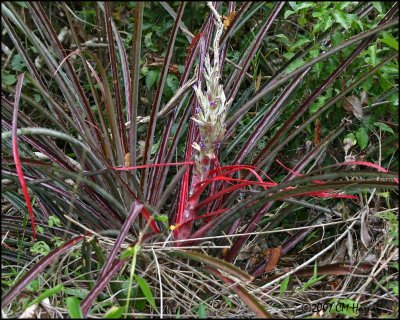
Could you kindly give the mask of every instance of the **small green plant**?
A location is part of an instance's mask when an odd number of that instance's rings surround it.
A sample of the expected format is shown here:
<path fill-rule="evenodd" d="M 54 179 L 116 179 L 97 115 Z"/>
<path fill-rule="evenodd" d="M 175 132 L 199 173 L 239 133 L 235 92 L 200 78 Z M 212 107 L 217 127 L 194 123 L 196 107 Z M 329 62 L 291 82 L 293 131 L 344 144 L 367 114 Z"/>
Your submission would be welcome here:
<path fill-rule="evenodd" d="M 61 292 L 64 288 L 64 286 L 60 284 L 52 288 L 47 289 L 30 302 L 28 303 L 27 307 L 34 305 L 39 303 L 45 299 L 57 294 L 57 293 Z"/>
<path fill-rule="evenodd" d="M 314 267 L 314 272 L 311 278 L 305 283 L 302 286 L 298 291 L 299 293 L 303 292 L 310 287 L 321 281 L 321 280 L 325 278 L 325 275 L 319 276 L 318 277 L 317 268 L 317 262 L 315 262 Z"/>
<path fill-rule="evenodd" d="M 286 291 L 289 283 L 290 277 L 291 276 L 287 276 L 282 282 L 280 288 L 280 296 L 282 296 Z"/>
<path fill-rule="evenodd" d="M 35 255 L 41 255 L 45 256 L 49 254 L 51 250 L 49 245 L 46 242 L 42 241 L 38 241 L 33 244 L 34 245 L 30 248 L 30 252 L 34 254 Z"/>
<path fill-rule="evenodd" d="M 112 306 L 106 313 L 105 312 L 104 319 L 120 319 L 122 316 L 124 312 L 125 308 L 123 307 Z"/>
<path fill-rule="evenodd" d="M 55 216 L 49 216 L 48 222 L 48 226 L 51 227 L 55 226 L 60 227 L 62 227 L 62 224 L 59 218 Z"/>
<path fill-rule="evenodd" d="M 207 318 L 206 305 L 204 303 L 200 303 L 198 306 L 197 311 L 197 315 L 199 319 L 205 319 Z"/>

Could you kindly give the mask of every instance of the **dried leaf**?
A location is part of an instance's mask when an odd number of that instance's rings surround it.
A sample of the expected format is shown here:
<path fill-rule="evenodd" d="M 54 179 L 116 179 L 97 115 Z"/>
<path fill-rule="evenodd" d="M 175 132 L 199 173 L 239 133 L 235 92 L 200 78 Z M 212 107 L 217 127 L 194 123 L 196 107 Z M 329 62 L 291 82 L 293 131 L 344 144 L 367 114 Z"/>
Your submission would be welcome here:
<path fill-rule="evenodd" d="M 371 237 L 368 230 L 368 225 L 367 221 L 368 215 L 368 210 L 364 210 L 361 217 L 361 226 L 360 231 L 361 241 L 366 248 L 368 248 L 369 245 L 371 240 Z"/>
<path fill-rule="evenodd" d="M 342 241 L 340 246 L 339 247 L 333 255 L 333 257 L 330 263 L 334 264 L 335 263 L 339 263 L 346 260 L 345 259 L 345 258 L 347 250 L 347 245 L 346 241 Z"/>
<path fill-rule="evenodd" d="M 352 95 L 353 96 L 346 97 L 343 105 L 344 110 L 348 111 L 349 112 L 353 112 L 353 113 L 358 119 L 362 119 L 364 115 L 363 113 L 362 102 L 356 96 Z"/>
<path fill-rule="evenodd" d="M 378 257 L 374 253 L 370 253 L 368 254 L 364 257 L 363 261 L 369 262 L 373 264 L 374 264 L 378 261 Z"/>
<path fill-rule="evenodd" d="M 174 64 L 171 64 L 169 67 L 169 71 L 174 74 L 178 76 L 180 76 L 181 75 L 178 68 L 178 65 Z"/>
<path fill-rule="evenodd" d="M 236 12 L 234 11 L 232 12 L 227 16 L 222 16 L 223 20 L 224 29 L 226 30 L 231 24 L 236 14 Z"/>
<path fill-rule="evenodd" d="M 353 251 L 354 245 L 352 236 L 351 232 L 348 232 L 348 234 L 346 244 L 348 254 L 350 263 L 353 263 L 354 261 Z"/>
<path fill-rule="evenodd" d="M 267 264 L 265 268 L 265 272 L 269 272 L 273 271 L 276 267 L 278 262 L 281 255 L 281 246 L 279 246 L 275 248 L 269 248 L 267 249 L 265 254 L 266 256 Z"/>
<path fill-rule="evenodd" d="M 355 133 L 350 133 L 344 138 L 343 143 L 344 144 L 343 148 L 345 152 L 346 157 L 347 156 L 349 151 L 353 146 L 357 144 L 357 140 L 355 135 L 353 134 Z"/>
<path fill-rule="evenodd" d="M 245 260 L 251 258 L 253 258 L 257 256 L 257 254 L 262 253 L 262 249 L 257 245 L 256 245 L 253 247 L 241 250 L 237 257 L 237 260 Z"/>
<path fill-rule="evenodd" d="M 261 83 L 262 76 L 261 71 L 257 77 L 255 85 L 255 92 L 257 92 L 259 90 Z"/>
<path fill-rule="evenodd" d="M 36 318 L 35 313 L 38 308 L 38 304 L 35 304 L 29 307 L 23 312 L 19 318 L 22 319 L 32 319 Z"/>
<path fill-rule="evenodd" d="M 139 141 L 138 142 L 138 146 L 139 150 L 137 158 L 139 159 L 143 157 L 145 145 L 145 141 L 141 141 L 143 140 Z"/>
<path fill-rule="evenodd" d="M 129 152 L 125 154 L 124 159 L 124 165 L 125 167 L 129 167 L 130 165 L 130 152 Z"/>
<path fill-rule="evenodd" d="M 241 251 L 238 255 L 236 259 L 240 261 L 243 260 L 245 260 L 251 258 L 252 254 L 250 250 L 245 251 L 244 249 L 243 251 Z"/>
<path fill-rule="evenodd" d="M 360 101 L 362 106 L 364 106 L 368 104 L 367 99 L 367 92 L 364 90 L 363 90 L 360 95 Z"/>
<path fill-rule="evenodd" d="M 320 118 L 317 118 L 315 123 L 314 136 L 314 146 L 318 145 L 320 143 L 321 139 L 321 122 Z"/>

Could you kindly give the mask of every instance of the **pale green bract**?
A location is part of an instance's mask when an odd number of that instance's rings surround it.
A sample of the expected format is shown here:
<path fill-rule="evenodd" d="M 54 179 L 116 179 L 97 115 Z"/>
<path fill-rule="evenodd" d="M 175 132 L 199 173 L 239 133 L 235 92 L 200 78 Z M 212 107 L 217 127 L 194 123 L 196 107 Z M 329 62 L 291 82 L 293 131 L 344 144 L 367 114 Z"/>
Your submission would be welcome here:
<path fill-rule="evenodd" d="M 227 102 L 223 87 L 220 83 L 221 78 L 219 60 L 219 42 L 224 28 L 219 15 L 214 9 L 215 22 L 217 29 L 213 43 L 214 59 L 212 66 L 209 54 L 206 55 L 205 60 L 203 76 L 205 80 L 206 89 L 203 91 L 201 88 L 201 83 L 199 80 L 199 86 L 194 86 L 195 93 L 201 109 L 191 118 L 199 125 L 200 141 L 192 143 L 192 147 L 198 152 L 195 156 L 195 172 L 198 176 L 201 182 L 207 175 L 210 161 L 216 158 L 215 153 L 216 148 L 218 148 L 224 137 L 225 131 L 225 127 L 224 123 L 227 115 L 227 108 L 231 101 Z M 212 4 L 208 6 L 213 9 Z"/>

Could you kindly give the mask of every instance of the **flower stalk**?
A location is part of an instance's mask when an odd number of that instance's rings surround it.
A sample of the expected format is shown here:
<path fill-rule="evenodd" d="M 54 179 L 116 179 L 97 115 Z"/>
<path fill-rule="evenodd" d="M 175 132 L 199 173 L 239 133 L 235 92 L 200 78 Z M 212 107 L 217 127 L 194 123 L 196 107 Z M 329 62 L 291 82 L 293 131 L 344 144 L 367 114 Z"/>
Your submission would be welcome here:
<path fill-rule="evenodd" d="M 218 163 L 216 153 L 220 147 L 224 137 L 225 131 L 225 121 L 228 107 L 231 101 L 226 101 L 226 96 L 221 83 L 220 56 L 220 49 L 219 44 L 224 28 L 221 17 L 210 1 L 206 3 L 211 10 L 215 18 L 216 32 L 213 42 L 213 61 L 211 62 L 210 54 L 207 53 L 201 73 L 205 81 L 204 90 L 200 79 L 197 84 L 193 86 L 199 106 L 195 111 L 192 119 L 199 130 L 198 140 L 193 142 L 192 146 L 194 150 L 194 159 L 195 163 L 193 169 L 192 178 L 189 190 L 189 199 L 186 204 L 182 216 L 171 229 L 174 230 L 174 235 L 177 240 L 186 239 L 191 231 L 195 214 L 194 210 L 200 197 L 199 190 L 202 181 L 208 178 L 211 162 Z"/>
<path fill-rule="evenodd" d="M 201 84 L 193 87 L 200 106 L 191 119 L 198 125 L 199 131 L 199 141 L 193 143 L 192 147 L 196 150 L 195 159 L 195 163 L 191 193 L 192 194 L 196 185 L 207 177 L 211 161 L 216 159 L 216 151 L 219 149 L 225 133 L 225 121 L 227 113 L 227 107 L 228 105 L 221 81 L 219 50 L 220 52 L 219 44 L 224 28 L 221 17 L 210 2 L 206 2 L 215 16 L 216 32 L 213 44 L 214 58 L 212 64 L 209 53 L 205 59 L 204 71 L 202 72 L 205 82 L 205 89 L 201 90 Z"/>

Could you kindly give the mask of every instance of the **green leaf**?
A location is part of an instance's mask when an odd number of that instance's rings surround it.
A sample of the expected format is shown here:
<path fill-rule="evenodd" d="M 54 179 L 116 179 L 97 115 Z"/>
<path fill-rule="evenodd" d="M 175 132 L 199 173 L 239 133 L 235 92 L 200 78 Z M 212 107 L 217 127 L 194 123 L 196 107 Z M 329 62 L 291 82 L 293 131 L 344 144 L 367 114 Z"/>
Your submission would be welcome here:
<path fill-rule="evenodd" d="M 64 287 L 61 283 L 53 288 L 48 289 L 46 290 L 36 298 L 29 303 L 28 306 L 28 307 L 39 303 L 45 299 L 56 294 L 64 289 Z"/>
<path fill-rule="evenodd" d="M 367 92 L 368 92 L 371 87 L 373 86 L 374 80 L 373 76 L 371 76 L 365 80 L 361 85 L 362 89 Z"/>
<path fill-rule="evenodd" d="M 363 150 L 367 147 L 369 140 L 367 131 L 365 127 L 361 127 L 357 130 L 356 135 L 357 141 L 361 149 L 362 150 Z"/>
<path fill-rule="evenodd" d="M 361 31 L 364 31 L 364 25 L 360 19 L 354 19 L 353 22 L 355 22 L 359 27 Z"/>
<path fill-rule="evenodd" d="M 290 16 L 295 13 L 295 12 L 291 10 L 286 10 L 288 11 L 285 11 L 284 15 L 284 19 L 286 19 Z"/>
<path fill-rule="evenodd" d="M 231 308 L 233 307 L 233 303 L 232 300 L 231 300 L 227 297 L 226 296 L 222 296 L 228 307 Z"/>
<path fill-rule="evenodd" d="M 168 87 L 172 90 L 173 94 L 174 93 L 177 91 L 179 84 L 179 80 L 176 75 L 172 74 L 168 74 L 166 82 Z"/>
<path fill-rule="evenodd" d="M 387 287 L 387 288 L 392 290 L 394 294 L 394 295 L 398 296 L 399 292 L 399 283 L 398 281 L 394 281 L 390 283 L 389 283 Z"/>
<path fill-rule="evenodd" d="M 84 288 L 65 288 L 64 293 L 66 295 L 74 296 L 79 298 L 84 299 L 90 291 Z"/>
<path fill-rule="evenodd" d="M 285 73 L 286 74 L 288 74 L 292 72 L 296 69 L 300 67 L 305 64 L 305 61 L 303 59 L 299 59 L 294 61 L 286 68 Z"/>
<path fill-rule="evenodd" d="M 41 226 L 36 226 L 36 231 L 41 234 L 43 235 L 44 233 L 44 228 Z"/>
<path fill-rule="evenodd" d="M 339 3 L 338 2 L 338 7 L 340 10 L 344 10 L 345 9 L 351 5 L 352 5 L 352 2 L 345 2 L 347 1 Z"/>
<path fill-rule="evenodd" d="M 41 95 L 40 95 L 36 93 L 35 92 L 34 97 L 35 102 L 39 103 L 40 102 L 42 98 Z"/>
<path fill-rule="evenodd" d="M 288 60 L 289 60 L 296 54 L 292 52 L 288 52 L 282 55 Z"/>
<path fill-rule="evenodd" d="M 388 99 L 391 104 L 396 107 L 398 106 L 398 102 L 399 98 L 397 94 L 392 94 L 394 95 L 391 95 Z M 396 111 L 397 113 L 397 108 Z"/>
<path fill-rule="evenodd" d="M 305 44 L 310 42 L 310 40 L 306 38 L 302 38 L 297 41 L 291 46 L 290 50 L 293 51 L 299 47 L 303 46 Z"/>
<path fill-rule="evenodd" d="M 47 243 L 46 243 L 43 241 L 38 241 L 34 243 L 34 245 L 30 248 L 30 252 L 34 254 L 41 255 L 45 256 L 49 254 L 51 250 Z"/>
<path fill-rule="evenodd" d="M 287 276 L 282 282 L 280 288 L 280 296 L 281 296 L 286 292 L 290 277 L 291 276 Z"/>
<path fill-rule="evenodd" d="M 397 39 L 393 37 L 390 33 L 384 33 L 383 36 L 384 37 L 380 39 L 380 41 L 395 49 L 397 52 L 399 47 Z"/>
<path fill-rule="evenodd" d="M 395 76 L 397 76 L 399 72 L 399 68 L 393 64 L 390 64 L 383 66 L 381 69 L 382 72 L 387 74 L 388 77 Z"/>
<path fill-rule="evenodd" d="M 162 214 L 156 214 L 158 215 L 154 215 L 154 220 L 161 222 L 164 222 L 165 223 L 169 221 L 169 219 L 168 215 Z"/>
<path fill-rule="evenodd" d="M 59 218 L 55 216 L 51 215 L 48 219 L 48 223 L 49 227 L 53 227 L 54 225 L 58 227 L 62 227 L 62 224 Z"/>
<path fill-rule="evenodd" d="M 322 31 L 325 31 L 331 27 L 333 23 L 334 22 L 330 16 L 326 16 L 328 17 L 323 17 L 322 22 L 321 20 L 322 24 Z"/>
<path fill-rule="evenodd" d="M 326 100 L 331 96 L 329 95 L 325 96 L 322 96 L 318 97 L 317 101 L 312 104 L 309 108 L 309 111 L 310 115 L 311 115 L 318 111 L 326 102 Z"/>
<path fill-rule="evenodd" d="M 314 271 L 313 276 L 314 278 L 317 277 L 318 273 L 317 271 L 318 271 L 317 261 L 315 261 L 314 266 Z"/>
<path fill-rule="evenodd" d="M 123 260 L 131 256 L 135 253 L 135 247 L 130 247 L 126 249 L 121 253 L 120 258 L 122 260 Z"/>
<path fill-rule="evenodd" d="M 374 45 L 370 46 L 368 49 L 370 60 L 370 66 L 371 64 L 374 68 L 377 64 L 377 59 L 376 55 L 377 51 L 377 47 L 375 43 Z"/>
<path fill-rule="evenodd" d="M 348 134 L 347 134 L 343 140 L 343 141 L 344 144 L 348 144 L 355 145 L 357 142 L 356 138 L 354 134 L 355 133 L 350 133 Z"/>
<path fill-rule="evenodd" d="M 335 21 L 342 25 L 342 27 L 346 29 L 347 31 L 350 27 L 350 25 L 351 21 L 348 21 L 348 19 L 344 13 L 339 11 L 337 11 L 333 13 L 334 19 L 335 17 Z"/>
<path fill-rule="evenodd" d="M 394 135 L 394 133 L 393 129 L 386 124 L 381 122 L 376 122 L 375 121 L 374 126 L 376 126 L 382 131 L 388 132 Z"/>
<path fill-rule="evenodd" d="M 383 13 L 383 10 L 380 2 L 372 2 L 373 6 L 380 14 Z"/>
<path fill-rule="evenodd" d="M 157 49 L 152 41 L 152 34 L 154 33 L 150 32 L 146 34 L 144 39 L 144 43 L 146 47 L 147 48 L 151 50 L 152 51 L 157 51 Z"/>
<path fill-rule="evenodd" d="M 37 279 L 36 279 L 30 282 L 26 287 L 27 290 L 37 293 L 36 292 L 39 290 L 41 281 L 40 282 L 40 278 L 39 278 Z"/>
<path fill-rule="evenodd" d="M 25 3 L 27 2 L 21 1 L 16 1 L 15 3 L 23 8 L 28 8 L 27 4 Z"/>
<path fill-rule="evenodd" d="M 124 311 L 124 307 L 122 307 L 112 306 L 105 314 L 103 318 L 106 319 L 117 319 L 121 318 Z"/>
<path fill-rule="evenodd" d="M 288 2 L 292 9 L 296 11 L 297 11 L 297 6 L 296 2 L 289 2 L 291 1 Z"/>
<path fill-rule="evenodd" d="M 300 292 L 302 292 L 308 288 L 312 286 L 320 281 L 324 278 L 325 278 L 325 275 L 319 276 L 315 276 L 315 273 L 303 286 L 299 291 Z"/>
<path fill-rule="evenodd" d="M 206 306 L 203 302 L 199 304 L 197 312 L 198 318 L 203 319 L 207 318 Z"/>
<path fill-rule="evenodd" d="M 297 4 L 297 6 L 295 10 L 298 11 L 302 9 L 311 7 L 315 5 L 314 3 L 310 2 L 299 2 L 301 3 Z"/>
<path fill-rule="evenodd" d="M 235 52 L 233 55 L 233 56 L 232 60 L 236 62 L 239 60 L 239 56 L 238 52 Z M 182 65 L 178 65 L 178 69 L 179 73 L 183 74 L 185 69 L 186 68 Z"/>
<path fill-rule="evenodd" d="M 148 90 L 150 90 L 152 86 L 153 86 L 157 79 L 159 71 L 157 70 L 151 70 L 147 73 L 146 78 L 146 86 Z"/>
<path fill-rule="evenodd" d="M 17 54 L 13 57 L 11 64 L 11 66 L 14 71 L 18 71 L 20 72 L 24 69 L 25 65 L 25 64 L 21 55 Z"/>
<path fill-rule="evenodd" d="M 150 288 L 146 280 L 136 275 L 134 275 L 136 281 L 137 281 L 142 292 L 151 306 L 155 309 L 157 309 L 157 306 L 156 306 L 154 297 Z"/>
<path fill-rule="evenodd" d="M 2 83 L 6 84 L 7 85 L 14 85 L 12 84 L 16 83 L 17 79 L 15 75 L 13 75 L 2 73 Z"/>
<path fill-rule="evenodd" d="M 338 31 L 337 30 L 334 34 L 333 32 L 332 39 L 332 45 L 335 46 L 336 46 L 340 44 L 344 41 L 344 37 L 342 33 Z"/>
<path fill-rule="evenodd" d="M 69 297 L 67 298 L 66 299 L 66 303 L 69 314 L 72 319 L 81 319 L 83 318 L 83 314 L 81 308 L 79 300 L 77 297 Z"/>

